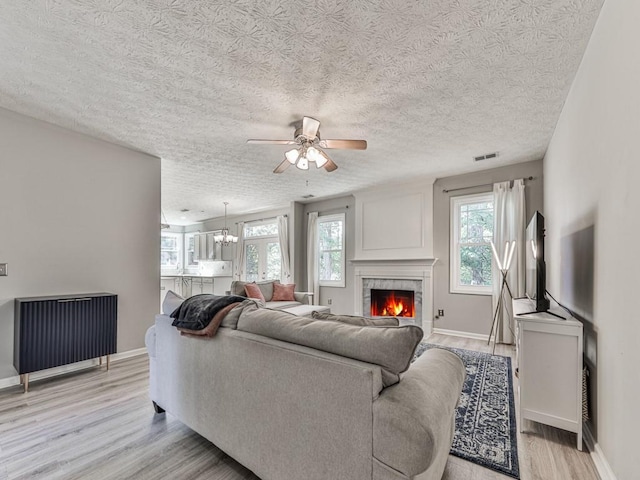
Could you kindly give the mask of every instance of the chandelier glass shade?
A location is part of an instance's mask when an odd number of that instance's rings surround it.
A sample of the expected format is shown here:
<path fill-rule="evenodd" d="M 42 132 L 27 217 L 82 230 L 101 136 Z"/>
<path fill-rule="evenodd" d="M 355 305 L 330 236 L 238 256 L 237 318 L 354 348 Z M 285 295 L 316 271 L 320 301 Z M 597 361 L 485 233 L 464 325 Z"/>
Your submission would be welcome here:
<path fill-rule="evenodd" d="M 222 229 L 220 234 L 214 236 L 214 241 L 224 246 L 228 246 L 232 244 L 237 243 L 238 237 L 230 234 L 228 229 L 226 225 L 227 225 L 227 208 L 228 202 L 224 202 L 225 207 L 224 222 L 224 228 Z"/>

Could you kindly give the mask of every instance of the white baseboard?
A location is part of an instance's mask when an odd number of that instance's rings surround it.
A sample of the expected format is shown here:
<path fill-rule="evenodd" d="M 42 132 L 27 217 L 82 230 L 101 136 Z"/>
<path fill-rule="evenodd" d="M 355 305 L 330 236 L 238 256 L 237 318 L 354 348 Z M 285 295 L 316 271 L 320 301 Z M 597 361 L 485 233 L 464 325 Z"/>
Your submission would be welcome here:
<path fill-rule="evenodd" d="M 615 475 L 604 454 L 600 447 L 596 442 L 590 429 L 585 423 L 583 426 L 583 434 L 586 445 L 590 452 L 590 454 L 601 480 L 617 480 Z"/>
<path fill-rule="evenodd" d="M 480 334 L 468 332 L 453 330 L 438 328 L 433 328 L 433 333 L 466 338 L 488 341 L 489 336 L 485 334 Z"/>
<path fill-rule="evenodd" d="M 29 382 L 61 375 L 67 373 L 94 367 L 99 365 L 99 361 L 97 358 L 57 367 L 29 374 Z M 147 349 L 144 347 L 128 351 L 117 353 L 110 356 L 110 361 L 113 362 L 136 356 L 142 355 L 147 353 Z M 20 376 L 16 375 L 2 379 L 0 379 L 0 390 L 6 388 L 20 384 Z"/>

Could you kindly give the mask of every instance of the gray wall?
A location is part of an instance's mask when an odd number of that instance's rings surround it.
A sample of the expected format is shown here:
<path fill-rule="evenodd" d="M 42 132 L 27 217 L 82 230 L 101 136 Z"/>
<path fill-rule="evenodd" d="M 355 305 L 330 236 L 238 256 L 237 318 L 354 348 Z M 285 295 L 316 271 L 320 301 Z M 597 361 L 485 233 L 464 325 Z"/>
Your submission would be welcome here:
<path fill-rule="evenodd" d="M 0 142 L 2 149 L 0 160 L 0 261 L 9 263 L 9 276 L 0 278 L 0 379 L 13 376 L 13 319 L 15 297 L 100 292 L 118 293 L 118 352 L 144 347 L 144 332 L 153 323 L 159 301 L 160 159 L 101 141 L 14 113 L 0 109 Z"/>
<path fill-rule="evenodd" d="M 304 285 L 304 289 L 307 289 L 306 265 L 307 225 L 307 213 L 317 211 L 320 216 L 341 213 L 345 213 L 346 229 L 345 233 L 346 267 L 345 287 L 320 287 L 320 305 L 330 305 L 332 313 L 353 314 L 355 294 L 354 289 L 354 267 L 349 260 L 354 259 L 355 247 L 355 197 L 347 196 L 305 204 L 304 209 L 303 221 L 298 225 L 297 238 L 300 242 L 297 249 L 304 252 L 301 259 L 303 266 L 302 272 L 303 278 L 298 280 L 300 285 Z"/>
<path fill-rule="evenodd" d="M 434 268 L 434 311 L 444 310 L 445 316 L 434 320 L 434 328 L 484 335 L 488 335 L 492 320 L 492 305 L 491 296 L 482 295 L 454 294 L 450 293 L 449 255 L 450 245 L 450 197 L 492 191 L 492 186 L 477 187 L 446 193 L 442 190 L 469 187 L 534 176 L 533 180 L 525 182 L 525 198 L 528 220 L 536 209 L 543 212 L 543 194 L 542 161 L 540 160 L 466 174 L 438 179 L 434 184 L 434 256 L 439 259 Z"/>
<path fill-rule="evenodd" d="M 544 160 L 547 243 L 546 259 L 549 290 L 558 294 L 558 298 L 577 314 L 584 324 L 586 365 L 590 368 L 589 386 L 592 419 L 588 424 L 611 472 L 607 478 L 630 479 L 639 477 L 640 457 L 637 450 L 639 425 L 637 407 L 640 396 L 639 350 L 640 328 L 637 302 L 640 261 L 635 244 L 640 235 L 640 190 L 637 185 L 640 174 L 637 145 L 640 121 L 640 64 L 637 50 L 640 43 L 640 1 L 622 1 L 605 2 L 564 106 Z"/>

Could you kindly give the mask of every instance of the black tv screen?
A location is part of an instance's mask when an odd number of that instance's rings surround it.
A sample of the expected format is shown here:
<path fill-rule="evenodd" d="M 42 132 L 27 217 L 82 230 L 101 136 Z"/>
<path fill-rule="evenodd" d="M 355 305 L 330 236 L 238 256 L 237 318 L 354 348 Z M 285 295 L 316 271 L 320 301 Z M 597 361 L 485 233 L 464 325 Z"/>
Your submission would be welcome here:
<path fill-rule="evenodd" d="M 544 312 L 549 309 L 550 304 L 546 296 L 546 270 L 544 254 L 544 217 L 540 212 L 536 211 L 528 225 L 526 231 L 526 269 L 525 288 L 527 297 L 535 304 L 535 311 Z"/>

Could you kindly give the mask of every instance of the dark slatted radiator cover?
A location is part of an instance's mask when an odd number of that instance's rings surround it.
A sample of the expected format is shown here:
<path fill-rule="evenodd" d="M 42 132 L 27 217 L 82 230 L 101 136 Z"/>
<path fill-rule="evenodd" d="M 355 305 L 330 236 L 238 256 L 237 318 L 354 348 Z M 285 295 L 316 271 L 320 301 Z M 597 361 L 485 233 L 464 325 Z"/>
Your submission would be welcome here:
<path fill-rule="evenodd" d="M 117 327 L 117 295 L 106 293 L 39 297 L 15 298 L 14 350 L 14 366 L 19 374 L 23 374 L 112 354 L 116 353 Z"/>

